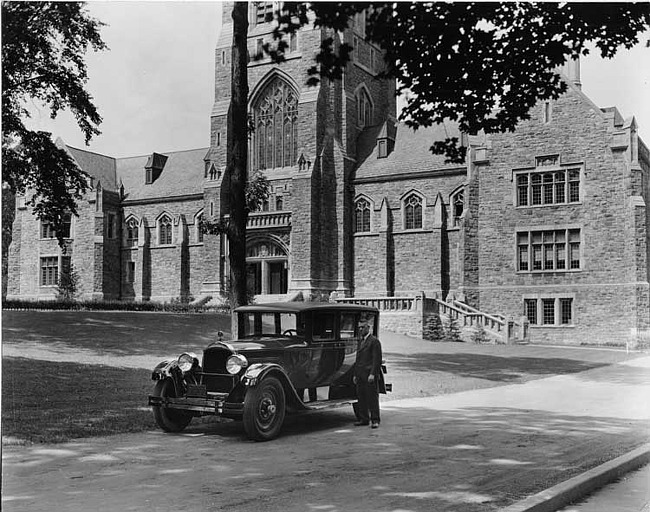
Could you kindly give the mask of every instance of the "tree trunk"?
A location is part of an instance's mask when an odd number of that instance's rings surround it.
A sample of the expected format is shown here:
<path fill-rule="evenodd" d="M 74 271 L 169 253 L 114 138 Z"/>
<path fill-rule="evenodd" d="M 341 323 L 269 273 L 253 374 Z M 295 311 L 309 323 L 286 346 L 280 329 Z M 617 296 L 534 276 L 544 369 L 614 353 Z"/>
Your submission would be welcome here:
<path fill-rule="evenodd" d="M 247 2 L 235 2 L 232 14 L 233 20 L 233 32 L 231 78 L 231 98 L 228 116 L 227 148 L 228 152 L 227 163 L 230 180 L 230 225 L 229 232 L 231 281 L 230 283 L 232 306 L 236 307 L 247 303 L 246 260 L 246 233 L 247 211 L 245 197 L 245 191 L 247 176 L 248 136 L 247 132 L 248 124 L 247 102 L 248 98 L 247 52 L 248 8 Z"/>

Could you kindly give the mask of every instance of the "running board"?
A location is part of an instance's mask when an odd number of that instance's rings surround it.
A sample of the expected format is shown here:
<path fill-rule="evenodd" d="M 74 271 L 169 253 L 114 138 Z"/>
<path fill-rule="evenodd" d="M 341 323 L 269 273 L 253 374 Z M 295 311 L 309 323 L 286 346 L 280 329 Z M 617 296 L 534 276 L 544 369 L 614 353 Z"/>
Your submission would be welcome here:
<path fill-rule="evenodd" d="M 318 411 L 322 410 L 338 408 L 343 407 L 349 405 L 353 405 L 357 403 L 357 399 L 346 398 L 344 399 L 322 400 L 311 402 L 304 403 L 305 408 L 308 410 Z"/>

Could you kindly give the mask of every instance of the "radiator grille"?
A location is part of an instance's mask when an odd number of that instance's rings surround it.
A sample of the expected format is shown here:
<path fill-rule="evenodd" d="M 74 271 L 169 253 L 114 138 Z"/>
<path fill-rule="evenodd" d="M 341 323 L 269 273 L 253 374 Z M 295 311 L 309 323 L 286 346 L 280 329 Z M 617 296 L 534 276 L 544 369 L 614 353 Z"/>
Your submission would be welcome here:
<path fill-rule="evenodd" d="M 226 370 L 226 360 L 233 354 L 229 350 L 221 348 L 215 348 L 204 351 L 203 362 L 203 375 L 202 382 L 206 387 L 207 391 L 212 392 L 223 392 L 228 393 L 234 389 L 236 377 L 229 374 Z"/>

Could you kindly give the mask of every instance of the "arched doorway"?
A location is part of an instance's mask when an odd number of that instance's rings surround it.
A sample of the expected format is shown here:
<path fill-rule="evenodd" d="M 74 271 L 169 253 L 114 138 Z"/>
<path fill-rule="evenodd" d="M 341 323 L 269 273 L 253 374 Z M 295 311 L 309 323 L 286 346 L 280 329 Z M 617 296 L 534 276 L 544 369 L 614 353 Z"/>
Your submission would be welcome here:
<path fill-rule="evenodd" d="M 246 268 L 247 270 L 247 283 L 248 289 L 256 295 L 282 294 L 286 294 L 288 290 L 288 255 L 284 248 L 276 242 L 270 239 L 258 239 L 249 241 L 247 248 Z"/>

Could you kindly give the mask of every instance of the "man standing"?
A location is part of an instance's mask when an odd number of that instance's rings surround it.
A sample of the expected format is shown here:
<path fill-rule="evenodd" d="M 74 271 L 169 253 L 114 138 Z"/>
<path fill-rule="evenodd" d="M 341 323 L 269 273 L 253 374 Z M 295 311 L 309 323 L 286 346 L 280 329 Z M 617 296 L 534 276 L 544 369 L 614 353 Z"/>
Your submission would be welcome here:
<path fill-rule="evenodd" d="M 353 380 L 357 389 L 358 403 L 355 411 L 357 418 L 356 427 L 370 424 L 373 429 L 379 427 L 380 419 L 378 385 L 381 374 L 382 351 L 380 341 L 370 333 L 371 327 L 367 319 L 362 318 L 359 323 L 359 339 L 357 349 Z"/>

